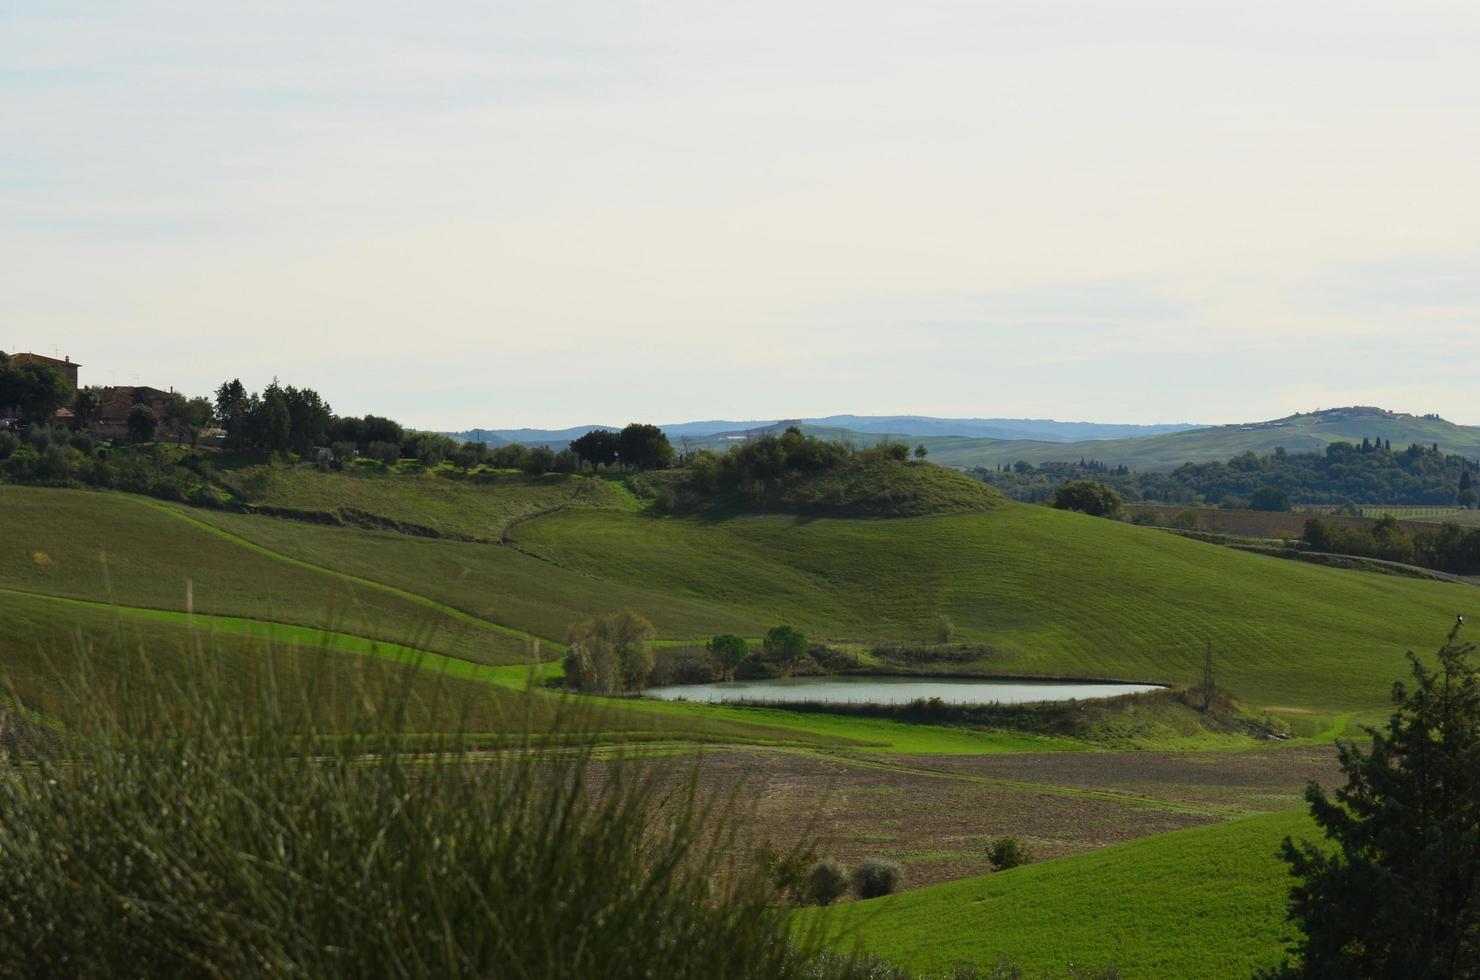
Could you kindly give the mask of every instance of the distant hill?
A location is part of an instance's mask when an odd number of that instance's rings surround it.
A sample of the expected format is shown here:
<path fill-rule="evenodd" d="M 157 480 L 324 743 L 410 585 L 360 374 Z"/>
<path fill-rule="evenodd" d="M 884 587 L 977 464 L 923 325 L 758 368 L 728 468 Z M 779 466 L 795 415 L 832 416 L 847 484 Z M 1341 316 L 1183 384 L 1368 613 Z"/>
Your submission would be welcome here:
<path fill-rule="evenodd" d="M 660 426 L 672 441 L 684 438 L 706 444 L 720 444 L 793 425 L 869 437 L 870 444 L 885 436 L 914 439 L 925 437 L 958 437 L 1001 440 L 1031 440 L 1053 443 L 1139 438 L 1199 428 L 1191 423 L 1143 425 L 1059 421 L 1043 419 L 942 418 L 912 415 L 878 416 L 836 415 L 823 417 L 779 420 L 711 420 L 664 424 Z M 516 442 L 531 446 L 544 445 L 558 449 L 594 428 L 619 429 L 621 425 L 591 424 L 561 429 L 471 429 L 443 434 L 466 441 L 481 441 L 493 445 Z"/>
<path fill-rule="evenodd" d="M 993 466 L 1024 460 L 1036 464 L 1094 459 L 1112 466 L 1124 465 L 1137 470 L 1171 469 L 1182 463 L 1225 460 L 1245 452 L 1269 453 L 1279 446 L 1290 452 L 1318 451 L 1334 441 L 1360 442 L 1364 438 L 1389 440 L 1395 449 L 1412 444 L 1439 445 L 1441 451 L 1480 458 L 1480 427 L 1457 425 L 1436 416 L 1420 416 L 1361 406 L 1324 410 L 1263 422 L 1218 426 L 1132 439 L 1102 440 L 1065 443 L 958 438 L 923 438 L 933 462 L 964 467 Z"/>

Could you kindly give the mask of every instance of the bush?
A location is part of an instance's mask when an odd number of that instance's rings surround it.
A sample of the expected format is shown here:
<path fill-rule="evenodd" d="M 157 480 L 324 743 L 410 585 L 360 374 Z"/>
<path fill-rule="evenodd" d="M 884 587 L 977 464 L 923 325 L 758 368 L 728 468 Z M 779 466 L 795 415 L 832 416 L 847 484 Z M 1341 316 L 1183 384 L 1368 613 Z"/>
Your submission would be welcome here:
<path fill-rule="evenodd" d="M 1003 871 L 1029 863 L 1032 859 L 1031 853 L 1018 837 L 1006 836 L 994 840 L 989 847 L 987 855 L 995 870 Z"/>
<path fill-rule="evenodd" d="M 93 437 L 89 433 L 80 431 L 73 434 L 70 440 L 71 446 L 85 456 L 91 455 L 94 451 L 96 447 L 96 443 Z"/>
<path fill-rule="evenodd" d="M 38 424 L 33 424 L 28 427 L 26 434 L 26 442 L 39 453 L 45 450 L 53 442 L 50 430 Z"/>
<path fill-rule="evenodd" d="M 0 430 L 0 460 L 9 458 L 20 446 L 20 441 L 12 432 L 8 431 Z"/>
<path fill-rule="evenodd" d="M 846 894 L 849 889 L 849 874 L 845 866 L 835 859 L 827 858 L 817 863 L 805 880 L 803 891 L 804 899 L 808 904 L 826 906 L 831 904 Z"/>
<path fill-rule="evenodd" d="M 898 887 L 902 877 L 901 869 L 895 863 L 875 858 L 870 858 L 861 863 L 852 873 L 851 880 L 853 891 L 859 898 L 868 899 L 892 894 Z"/>

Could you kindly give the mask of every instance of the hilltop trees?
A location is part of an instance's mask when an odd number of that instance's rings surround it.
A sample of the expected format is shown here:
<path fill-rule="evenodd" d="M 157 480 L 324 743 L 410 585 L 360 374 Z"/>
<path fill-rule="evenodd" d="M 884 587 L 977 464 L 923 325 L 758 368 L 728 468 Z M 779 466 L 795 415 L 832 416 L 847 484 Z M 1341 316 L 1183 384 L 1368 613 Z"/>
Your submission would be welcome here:
<path fill-rule="evenodd" d="M 152 408 L 144 404 L 134 404 L 127 415 L 126 424 L 127 430 L 130 441 L 136 443 L 148 442 L 154 439 L 158 426 L 158 420 Z"/>
<path fill-rule="evenodd" d="M 568 448 L 579 456 L 581 462 L 596 467 L 616 465 L 621 444 L 618 434 L 605 429 L 594 429 L 571 441 Z"/>
<path fill-rule="evenodd" d="M 673 464 L 674 451 L 666 436 L 658 426 L 649 424 L 631 423 L 618 434 L 620 460 L 623 465 L 638 470 L 665 468 Z"/>
<path fill-rule="evenodd" d="M 1438 653 L 1436 671 L 1409 652 L 1414 686 L 1394 685 L 1395 710 L 1384 730 L 1367 729 L 1373 741 L 1368 751 L 1349 743 L 1339 744 L 1339 760 L 1348 782 L 1331 798 L 1313 782 L 1306 791 L 1312 814 L 1335 849 L 1285 840 L 1284 856 L 1298 882 L 1291 891 L 1290 913 L 1305 934 L 1297 947 L 1301 962 L 1282 975 L 1326 978 L 1475 976 L 1480 970 L 1480 680 L 1470 658 L 1476 645 L 1460 642 L 1458 622 Z"/>
<path fill-rule="evenodd" d="M 303 454 L 328 442 L 334 420 L 331 408 L 315 390 L 307 388 L 283 387 L 275 380 L 258 395 L 247 391 L 238 378 L 220 385 L 215 395 L 216 415 L 227 430 L 229 445 L 280 452 L 291 449 Z"/>
<path fill-rule="evenodd" d="M 61 373 L 51 366 L 33 362 L 16 366 L 8 355 L 0 354 L 0 407 L 18 407 L 21 420 L 43 425 L 50 424 L 58 409 L 66 405 L 73 393 Z"/>

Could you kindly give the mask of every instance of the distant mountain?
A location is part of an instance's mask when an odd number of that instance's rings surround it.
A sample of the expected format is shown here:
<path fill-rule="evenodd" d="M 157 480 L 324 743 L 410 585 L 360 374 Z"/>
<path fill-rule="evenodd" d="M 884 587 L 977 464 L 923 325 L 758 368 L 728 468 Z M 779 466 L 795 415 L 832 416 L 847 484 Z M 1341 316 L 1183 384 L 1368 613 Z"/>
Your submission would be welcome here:
<path fill-rule="evenodd" d="M 1054 443 L 1147 437 L 1199 428 L 1191 423 L 1139 425 L 1024 419 L 941 418 L 909 415 L 891 416 L 836 415 L 819 418 L 738 421 L 714 420 L 664 424 L 660 426 L 673 441 L 684 438 L 707 444 L 720 444 L 793 424 L 818 429 L 852 434 L 850 438 L 869 437 L 870 443 L 886 436 L 915 439 L 926 437 L 963 437 L 1000 440 L 1031 440 Z M 617 429 L 622 426 L 593 424 L 561 429 L 472 429 L 444 434 L 467 441 L 481 440 L 491 445 L 516 442 L 562 448 L 572 440 L 596 428 Z"/>
<path fill-rule="evenodd" d="M 1245 452 L 1269 453 L 1282 446 L 1287 452 L 1315 452 L 1336 441 L 1360 442 L 1365 438 L 1389 440 L 1395 448 L 1415 443 L 1430 445 L 1437 443 L 1442 451 L 1480 457 L 1480 427 L 1457 425 L 1434 415 L 1417 416 L 1373 407 L 1355 406 L 1294 415 L 1271 421 L 1209 427 L 1134 439 L 1082 441 L 1067 443 L 960 438 L 923 438 L 934 462 L 965 467 L 1001 465 L 1023 460 L 1036 464 L 1059 461 L 1076 462 L 1082 457 L 1141 470 L 1171 469 L 1182 463 L 1225 460 Z"/>

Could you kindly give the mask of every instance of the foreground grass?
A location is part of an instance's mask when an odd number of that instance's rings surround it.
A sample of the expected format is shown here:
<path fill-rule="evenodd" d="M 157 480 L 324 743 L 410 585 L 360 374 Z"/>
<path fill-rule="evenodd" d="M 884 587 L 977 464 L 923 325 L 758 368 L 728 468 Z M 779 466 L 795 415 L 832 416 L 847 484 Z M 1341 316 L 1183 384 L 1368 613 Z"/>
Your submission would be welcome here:
<path fill-rule="evenodd" d="M 943 972 L 959 962 L 988 967 L 1005 955 L 1032 969 L 1060 969 L 1070 962 L 1088 967 L 1117 966 L 1128 977 L 1242 977 L 1281 961 L 1294 931 L 1284 916 L 1290 881 L 1286 865 L 1276 855 L 1284 836 L 1316 836 L 1316 827 L 1303 810 L 1268 815 L 1160 835 L 1093 852 L 841 907 L 827 925 L 834 943 L 850 949 L 854 943 L 892 963 L 922 972 Z M 808 911 L 797 916 L 800 923 L 815 927 L 819 913 Z"/>
<path fill-rule="evenodd" d="M 299 682 L 261 674 L 245 698 L 222 686 L 215 656 L 201 650 L 199 670 L 183 680 L 138 676 L 139 700 L 116 700 L 114 685 L 84 683 L 73 691 L 75 725 L 27 743 L 21 756 L 0 755 L 0 973 L 19 976 L 610 977 L 847 977 L 859 973 L 849 961 L 817 961 L 812 941 L 787 929 L 770 876 L 739 839 L 734 797 L 703 800 L 694 781 L 661 783 L 610 757 L 597 765 L 580 715 L 556 724 L 568 737 L 553 750 L 516 725 L 505 731 L 511 751 L 477 753 L 457 734 L 432 742 L 410 730 L 415 692 L 392 687 L 329 717 Z M 36 723 L 18 691 L 6 696 L 10 726 Z M 445 691 L 436 699 L 456 710 L 459 691 Z M 103 680 L 102 672 L 83 671 L 84 682 Z"/>

